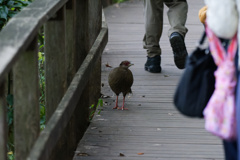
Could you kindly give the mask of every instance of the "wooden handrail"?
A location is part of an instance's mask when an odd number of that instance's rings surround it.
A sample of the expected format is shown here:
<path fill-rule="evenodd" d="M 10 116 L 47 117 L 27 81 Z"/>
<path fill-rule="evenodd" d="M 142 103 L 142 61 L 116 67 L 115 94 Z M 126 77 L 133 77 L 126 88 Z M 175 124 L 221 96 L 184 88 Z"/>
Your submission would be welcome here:
<path fill-rule="evenodd" d="M 49 157 L 48 152 L 52 152 L 51 151 L 59 138 L 61 134 L 60 134 L 64 129 L 66 127 L 67 123 L 70 119 L 70 114 L 71 116 L 73 112 L 77 103 L 78 99 L 80 98 L 79 95 L 81 95 L 83 91 L 85 85 L 87 84 L 88 80 L 89 79 L 85 77 L 90 77 L 91 73 L 92 73 L 93 69 L 92 67 L 103 51 L 103 46 L 105 46 L 107 41 L 107 28 L 102 28 L 102 29 L 94 44 L 88 54 L 83 63 L 76 74 L 68 89 L 66 93 L 62 99 L 56 110 L 46 126 L 46 127 L 41 133 L 32 150 L 28 159 L 29 160 L 36 159 L 40 159 L 45 160 Z M 47 150 L 44 148 L 48 148 Z"/>
<path fill-rule="evenodd" d="M 25 8 L 19 13 L 10 20 L 0 33 L 0 83 L 4 78 L 4 74 L 10 71 L 14 63 L 17 59 L 20 53 L 24 52 L 30 44 L 34 38 L 38 31 L 41 26 L 45 23 L 62 7 L 66 4 L 67 0 L 43 0 L 39 1 L 35 1 Z"/>
<path fill-rule="evenodd" d="M 12 69 L 13 73 L 14 114 L 15 136 L 15 158 L 19 160 L 26 160 L 69 159 L 69 152 L 73 155 L 72 149 L 76 146 L 86 128 L 88 121 L 88 109 L 91 104 L 96 102 L 100 95 L 101 69 L 101 55 L 108 41 L 108 30 L 102 10 L 101 1 L 91 0 L 42 0 L 40 1 L 35 1 L 10 20 L 0 33 L 0 130 L 0 159 L 6 159 L 7 150 L 6 147 L 6 104 L 4 86 L 6 76 Z M 44 25 L 45 35 L 45 53 L 46 63 L 45 67 L 46 89 L 46 109 L 47 123 L 45 128 L 40 134 L 39 123 L 39 87 L 37 57 L 38 53 L 37 38 L 38 30 Z"/>

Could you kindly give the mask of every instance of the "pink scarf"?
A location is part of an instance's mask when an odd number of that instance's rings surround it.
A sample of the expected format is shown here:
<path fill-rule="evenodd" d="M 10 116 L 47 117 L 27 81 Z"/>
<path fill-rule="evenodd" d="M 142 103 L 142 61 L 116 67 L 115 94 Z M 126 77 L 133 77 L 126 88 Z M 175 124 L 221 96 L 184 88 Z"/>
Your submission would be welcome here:
<path fill-rule="evenodd" d="M 235 70 L 234 59 L 237 49 L 237 36 L 235 35 L 231 41 L 228 48 L 227 53 L 221 44 L 220 40 L 216 37 L 214 33 L 206 26 L 206 30 L 209 42 L 211 53 L 215 62 L 218 67 L 214 74 L 216 81 L 215 86 L 215 90 L 206 107 L 203 113 L 205 120 L 205 129 L 213 134 L 218 136 L 223 139 L 228 140 L 232 140 L 236 139 L 237 134 L 236 127 L 236 116 L 235 95 L 236 79 Z"/>

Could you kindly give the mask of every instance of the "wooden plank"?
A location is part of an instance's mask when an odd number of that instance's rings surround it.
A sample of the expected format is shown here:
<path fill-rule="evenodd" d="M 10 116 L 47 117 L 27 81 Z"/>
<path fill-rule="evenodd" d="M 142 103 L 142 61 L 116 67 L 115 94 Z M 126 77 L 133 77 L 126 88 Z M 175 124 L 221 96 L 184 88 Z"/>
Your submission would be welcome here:
<path fill-rule="evenodd" d="M 66 55 L 69 55 L 67 56 L 66 57 L 67 75 L 67 87 L 70 84 L 78 68 L 76 68 L 77 64 L 76 63 L 76 49 L 75 51 L 76 45 L 75 36 L 76 30 L 75 21 L 76 15 L 76 0 L 69 0 L 67 4 L 66 5 L 66 21 L 65 25 L 66 29 L 66 42 L 65 40 L 66 46 Z"/>
<path fill-rule="evenodd" d="M 78 29 L 77 29 L 75 34 L 76 42 L 77 45 L 76 46 L 77 58 L 76 56 L 78 67 L 79 68 L 83 62 L 90 48 L 89 45 L 89 40 L 88 27 L 89 23 L 88 14 L 88 1 L 83 0 L 79 0 L 75 2 L 78 10 L 77 9 L 76 16 L 76 28 L 80 28 Z"/>
<path fill-rule="evenodd" d="M 118 160 L 122 159 L 135 160 L 160 160 L 164 159 L 171 160 L 192 160 L 213 159 L 224 160 L 224 154 L 221 140 L 207 132 L 204 128 L 204 119 L 192 118 L 185 117 L 178 112 L 173 104 L 173 96 L 180 77 L 184 70 L 178 70 L 174 63 L 172 51 L 167 34 L 169 27 L 166 13 L 164 19 L 163 35 L 160 42 L 162 49 L 162 73 L 158 74 L 149 73 L 144 70 L 144 65 L 146 61 L 146 52 L 142 47 L 142 40 L 144 32 L 143 13 L 143 0 L 133 0 L 122 4 L 108 7 L 104 10 L 109 29 L 109 42 L 107 45 L 102 57 L 102 82 L 103 86 L 101 92 L 105 96 L 110 96 L 107 98 L 103 98 L 103 107 L 99 107 L 100 114 L 96 113 L 87 130 L 79 144 L 75 154 L 74 160 Z M 135 64 L 131 67 L 134 77 L 134 82 L 132 88 L 133 94 L 128 96 L 125 102 L 129 110 L 125 111 L 113 110 L 112 108 L 115 104 L 116 95 L 113 94 L 108 84 L 108 75 L 112 68 L 105 67 L 107 63 L 113 67 L 117 67 L 121 61 L 127 59 Z M 185 40 L 189 50 L 194 49 L 195 43 L 201 35 L 203 28 L 202 24 L 198 21 L 198 10 L 203 6 L 202 2 L 193 2 L 189 1 L 189 10 L 187 26 L 190 29 Z M 119 97 L 119 104 L 122 104 L 122 94 Z M 139 156 L 138 153 L 145 153 Z M 120 157 L 120 152 L 124 155 Z"/>
<path fill-rule="evenodd" d="M 89 39 L 89 44 L 91 47 L 94 42 L 102 27 L 102 16 L 98 16 L 98 15 L 102 15 L 102 6 L 101 1 L 91 0 L 88 1 L 89 5 L 89 14 L 88 12 L 89 20 L 89 25 L 88 29 Z M 89 81 L 89 94 L 91 94 L 91 96 L 89 96 L 89 101 L 90 105 L 94 104 L 96 106 L 101 95 L 100 96 L 101 86 L 101 59 L 100 57 L 97 61 L 96 65 L 95 65 Z"/>
<path fill-rule="evenodd" d="M 39 101 L 38 103 L 39 95 L 39 91 L 38 68 L 38 53 L 37 36 L 34 40 L 27 51 L 23 54 L 21 56 L 17 62 L 13 69 L 14 91 L 13 96 L 14 94 L 14 145 L 15 151 L 14 155 L 16 159 L 25 160 L 29 153 L 33 145 L 39 134 L 40 130 Z"/>
<path fill-rule="evenodd" d="M 54 147 L 62 132 L 66 126 L 76 106 L 79 99 L 79 95 L 81 95 L 84 88 L 87 82 L 93 68 L 92 67 L 96 61 L 100 56 L 107 42 L 107 29 L 103 28 L 100 33 L 92 47 L 83 63 L 78 71 L 75 76 L 58 107 L 52 116 L 47 124 L 45 129 L 41 133 L 29 155 L 28 160 L 33 159 L 46 160 L 51 155 L 49 155 Z"/>
<path fill-rule="evenodd" d="M 76 0 L 69 0 L 66 6 L 66 55 L 67 67 L 67 86 L 69 86 L 74 77 L 74 76 L 77 71 L 79 64 L 77 64 L 77 59 L 76 40 L 75 35 L 77 31 L 76 26 L 76 21 L 77 11 Z M 70 159 L 74 155 L 73 151 L 76 147 L 79 140 L 80 135 L 78 135 L 78 130 L 84 128 L 79 125 L 79 122 L 75 115 L 76 113 L 76 109 L 74 112 L 75 114 L 70 118 L 69 122 L 60 138 L 61 139 L 62 139 L 60 143 L 64 145 L 60 148 L 61 147 L 56 147 L 53 152 L 55 152 L 55 156 L 50 158 L 53 159 Z"/>
<path fill-rule="evenodd" d="M 3 159 L 7 159 L 7 130 L 6 113 L 6 103 L 5 96 L 4 83 L 0 83 L 0 159 L 5 160 Z"/>
<path fill-rule="evenodd" d="M 65 5 L 62 9 L 57 12 L 57 16 L 46 23 L 44 27 L 45 39 L 45 69 L 46 89 L 45 93 L 46 101 L 46 122 L 49 120 L 57 107 L 63 96 L 66 90 L 67 86 L 67 79 L 66 60 L 65 56 L 67 56 L 65 50 Z"/>

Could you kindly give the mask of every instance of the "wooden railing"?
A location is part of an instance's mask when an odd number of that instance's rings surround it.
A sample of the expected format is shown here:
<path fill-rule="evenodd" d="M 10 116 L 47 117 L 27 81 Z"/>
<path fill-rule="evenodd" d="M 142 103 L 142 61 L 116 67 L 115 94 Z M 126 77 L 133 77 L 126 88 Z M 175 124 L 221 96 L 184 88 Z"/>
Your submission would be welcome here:
<path fill-rule="evenodd" d="M 13 74 L 14 117 L 14 140 L 15 150 L 14 155 L 16 160 L 45 160 L 49 159 L 64 160 L 70 159 L 74 154 L 74 150 L 88 125 L 89 111 L 89 106 L 96 103 L 100 95 L 101 77 L 101 55 L 108 39 L 108 30 L 102 12 L 101 0 L 36 0 L 9 21 L 8 23 L 0 33 L 0 160 L 5 160 L 7 157 L 7 139 L 6 106 L 6 77 L 11 70 Z M 46 114 L 46 126 L 44 130 L 40 132 L 39 95 L 38 51 L 38 42 L 37 37 L 39 30 L 44 25 L 44 32 L 45 44 L 44 48 L 45 60 L 45 70 L 46 88 L 45 92 Z"/>

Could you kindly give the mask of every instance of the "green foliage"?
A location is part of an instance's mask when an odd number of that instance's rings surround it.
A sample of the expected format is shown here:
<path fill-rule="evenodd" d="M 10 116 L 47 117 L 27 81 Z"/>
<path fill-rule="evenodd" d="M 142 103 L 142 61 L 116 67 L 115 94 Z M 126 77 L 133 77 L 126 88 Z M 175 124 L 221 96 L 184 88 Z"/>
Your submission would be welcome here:
<path fill-rule="evenodd" d="M 18 13 L 20 11 L 31 2 L 31 0 L 27 1 L 29 0 L 0 0 L 0 30 L 2 29 L 4 25 L 8 22 L 8 20 Z"/>
<path fill-rule="evenodd" d="M 43 52 L 39 52 L 38 55 L 38 62 L 39 72 L 39 76 L 40 92 L 40 96 L 39 100 L 40 106 L 40 128 L 42 131 L 45 127 L 45 120 L 46 122 L 45 115 L 45 72 L 44 67 L 45 57 Z"/>
<path fill-rule="evenodd" d="M 8 89 L 7 102 L 7 116 L 8 132 L 8 141 L 7 145 L 8 151 L 14 151 L 14 122 L 13 124 L 14 116 L 13 100 L 13 96 L 14 95 L 10 94 L 10 88 Z M 13 155 L 9 154 L 8 153 L 8 157 L 10 157 Z M 9 84 L 8 86 L 10 86 Z M 10 82 L 9 83 L 10 85 Z"/>
<path fill-rule="evenodd" d="M 14 155 L 12 151 L 8 152 L 8 160 L 14 160 Z"/>
<path fill-rule="evenodd" d="M 114 3 L 121 3 L 126 1 L 128 0 L 113 0 Z"/>
<path fill-rule="evenodd" d="M 101 112 L 103 110 L 98 108 L 100 107 L 98 106 L 103 107 L 103 100 L 101 99 L 99 99 L 97 104 L 95 108 L 94 104 L 93 104 L 88 108 L 91 110 L 92 110 L 90 114 L 89 119 L 91 121 L 94 115 L 96 110 L 99 109 L 98 113 L 99 115 Z"/>

